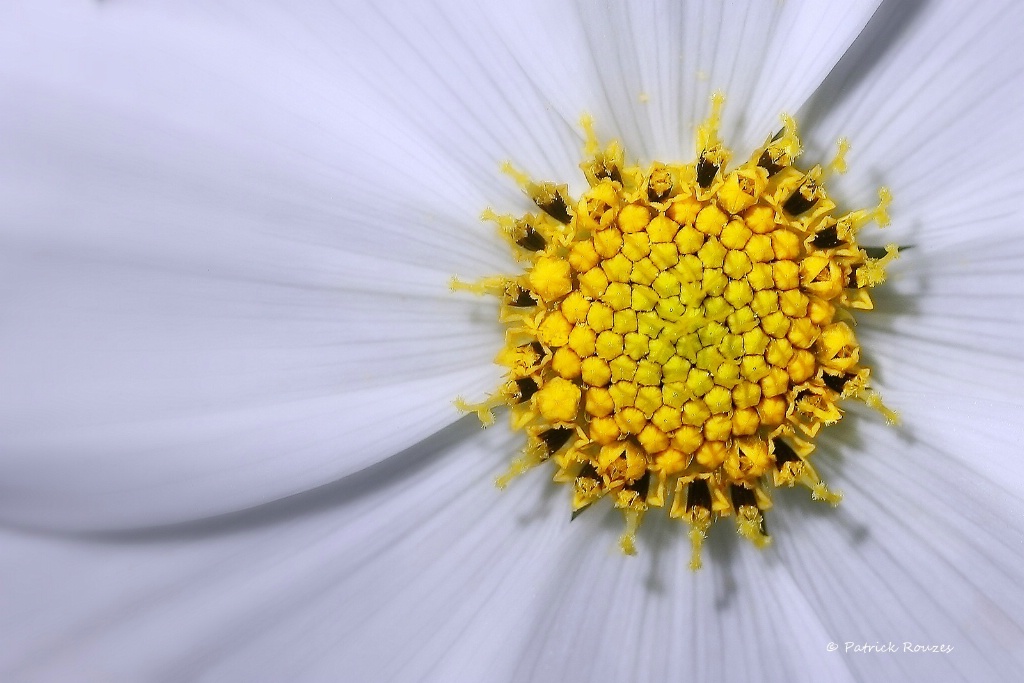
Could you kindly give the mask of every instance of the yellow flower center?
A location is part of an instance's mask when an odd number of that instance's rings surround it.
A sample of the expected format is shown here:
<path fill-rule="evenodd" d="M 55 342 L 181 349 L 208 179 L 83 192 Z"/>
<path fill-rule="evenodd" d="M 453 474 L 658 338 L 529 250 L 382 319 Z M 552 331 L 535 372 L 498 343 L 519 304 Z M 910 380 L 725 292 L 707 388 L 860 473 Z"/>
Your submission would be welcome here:
<path fill-rule="evenodd" d="M 841 419 L 840 399 L 855 396 L 897 419 L 867 387 L 869 370 L 862 366 L 850 310 L 872 308 L 867 289 L 884 280 L 884 265 L 897 256 L 896 246 L 870 251 L 857 246 L 857 232 L 870 220 L 887 225 L 888 192 L 882 188 L 878 208 L 837 215 L 823 184 L 829 173 L 844 171 L 845 140 L 830 165 L 802 171 L 793 164 L 801 149 L 794 121 L 784 116 L 784 128 L 738 168 L 726 170 L 731 154 L 717 137 L 722 97 L 715 95 L 711 117 L 698 129 L 698 159 L 689 164 L 626 165 L 621 147 L 614 141 L 601 150 L 589 118 L 584 118 L 587 160 L 581 166 L 590 187 L 574 202 L 565 186 L 537 182 L 505 165 L 541 211 L 519 217 L 483 214 L 496 223 L 526 269 L 522 276 L 490 278 L 472 285 L 454 281 L 455 287 L 499 296 L 507 341 L 496 361 L 509 369 L 507 381 L 489 401 L 460 408 L 477 411 L 485 425 L 493 421 L 490 410 L 501 403 L 511 406 L 512 426 L 528 433 L 528 446 L 498 485 L 542 461 L 555 462 L 555 480 L 572 485 L 574 515 L 606 496 L 627 514 L 622 549 L 633 553 L 636 530 L 647 507 L 669 506 L 670 515 L 689 522 L 694 568 L 700 566 L 700 547 L 714 518 L 735 515 L 740 533 L 761 546 L 768 540 L 762 512 L 771 506 L 770 486 L 806 485 L 815 498 L 837 503 L 840 495 L 828 491 L 808 461 L 818 429 Z"/>

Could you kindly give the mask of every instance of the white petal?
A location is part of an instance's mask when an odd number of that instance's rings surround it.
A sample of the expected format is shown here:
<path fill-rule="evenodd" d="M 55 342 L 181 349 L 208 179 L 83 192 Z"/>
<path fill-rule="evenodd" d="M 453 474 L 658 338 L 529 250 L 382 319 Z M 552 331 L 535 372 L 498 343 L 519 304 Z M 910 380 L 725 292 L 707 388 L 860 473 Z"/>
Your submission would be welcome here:
<path fill-rule="evenodd" d="M 515 664 L 517 640 L 528 633 L 515 616 L 527 619 L 543 607 L 535 590 L 560 546 L 557 529 L 567 526 L 567 515 L 551 513 L 535 485 L 518 486 L 502 494 L 490 483 L 516 447 L 505 430 L 483 431 L 465 419 L 425 443 L 343 483 L 232 517 L 142 533 L 84 537 L 34 537 L 4 532 L 0 555 L 7 589 L 0 593 L 0 669 L 9 680 L 332 680 L 340 675 L 355 680 L 424 680 L 424 676 L 475 681 Z"/>
<path fill-rule="evenodd" d="M 722 132 L 724 141 L 743 159 L 779 127 L 780 112 L 793 113 L 823 80 L 870 18 L 879 2 L 872 0 L 835 6 L 811 2 L 760 3 L 734 2 L 664 3 L 581 3 L 587 46 L 596 71 L 595 86 L 599 99 L 592 106 L 600 128 L 623 137 L 627 151 L 645 158 L 690 160 L 695 154 L 695 127 L 707 117 L 711 92 L 721 89 L 727 97 Z"/>
<path fill-rule="evenodd" d="M 460 221 L 476 221 L 477 206 L 453 216 L 450 201 L 416 185 L 402 201 L 374 181 L 402 167 L 398 141 L 364 140 L 355 124 L 360 113 L 344 104 L 345 82 L 333 82 L 240 34 L 113 9 L 96 17 L 91 6 L 39 16 L 40 8 L 5 9 L 2 86 L 7 104 L 0 113 L 0 193 L 6 217 L 0 237 L 3 247 L 2 408 L 4 494 L 0 515 L 21 525 L 128 526 L 201 516 L 252 505 L 332 480 L 397 452 L 454 419 L 451 401 L 460 392 L 480 393 L 495 381 L 490 359 L 498 339 L 496 328 L 479 325 L 480 305 L 448 293 L 447 278 L 466 258 L 500 264 L 492 249 L 454 242 Z M 359 154 L 360 145 L 383 156 Z"/>
<path fill-rule="evenodd" d="M 1019 595 L 1022 537 L 1018 524 L 1006 523 L 1024 513 L 1024 501 L 952 454 L 952 444 L 937 443 L 873 425 L 860 424 L 824 438 L 816 462 L 829 481 L 845 489 L 846 496 L 840 508 L 813 510 L 788 496 L 778 508 L 780 547 L 795 578 L 809 588 L 806 595 L 827 626 L 831 639 L 843 647 L 842 658 L 861 678 L 891 679 L 896 677 L 989 680 L 1012 678 L 1020 667 L 1024 633 Z M 845 643 L 896 644 L 900 651 L 891 656 L 845 651 Z M 919 645 L 949 645 L 953 653 L 911 656 L 903 651 L 903 642 Z M 977 442 L 995 448 L 1001 444 L 975 431 Z"/>

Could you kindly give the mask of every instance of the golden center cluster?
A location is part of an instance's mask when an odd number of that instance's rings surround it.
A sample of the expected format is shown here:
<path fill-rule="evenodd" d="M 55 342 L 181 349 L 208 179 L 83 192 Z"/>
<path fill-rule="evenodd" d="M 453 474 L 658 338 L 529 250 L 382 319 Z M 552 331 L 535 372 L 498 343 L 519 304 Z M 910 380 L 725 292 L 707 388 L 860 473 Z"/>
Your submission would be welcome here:
<path fill-rule="evenodd" d="M 618 142 L 600 148 L 589 119 L 584 118 L 587 160 L 581 166 L 590 188 L 574 201 L 565 186 L 535 182 L 506 165 L 540 211 L 519 217 L 484 214 L 496 222 L 526 271 L 520 276 L 490 278 L 472 285 L 455 281 L 455 287 L 499 296 L 507 341 L 496 361 L 508 369 L 505 384 L 485 403 L 459 406 L 477 412 L 488 425 L 491 407 L 510 405 L 512 426 L 528 433 L 528 446 L 499 484 L 543 461 L 555 462 L 555 480 L 572 485 L 574 515 L 605 496 L 627 514 L 622 549 L 633 553 L 635 532 L 647 507 L 669 505 L 670 515 L 690 522 L 694 567 L 700 567 L 700 547 L 714 518 L 735 515 L 740 533 L 761 545 L 767 540 L 762 511 L 771 506 L 769 486 L 806 485 L 816 498 L 837 502 L 839 497 L 826 489 L 808 461 L 818 429 L 840 419 L 839 400 L 856 396 L 896 419 L 867 387 L 869 370 L 862 366 L 850 310 L 872 308 L 867 289 L 883 280 L 885 264 L 896 256 L 896 247 L 870 251 L 857 246 L 856 233 L 870 220 L 886 225 L 887 191 L 881 190 L 879 207 L 838 216 L 822 182 L 830 172 L 843 172 L 844 142 L 833 163 L 804 172 L 793 165 L 801 149 L 794 122 L 785 116 L 783 129 L 739 167 L 728 171 L 730 153 L 717 137 L 722 97 L 715 95 L 712 115 L 698 130 L 698 160 L 689 164 L 627 165 Z"/>

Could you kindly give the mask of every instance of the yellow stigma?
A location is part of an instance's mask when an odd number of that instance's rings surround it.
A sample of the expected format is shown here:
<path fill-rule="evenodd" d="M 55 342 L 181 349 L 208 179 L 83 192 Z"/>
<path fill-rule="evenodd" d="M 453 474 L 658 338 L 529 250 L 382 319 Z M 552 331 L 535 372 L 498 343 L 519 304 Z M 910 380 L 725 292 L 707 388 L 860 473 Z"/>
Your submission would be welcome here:
<path fill-rule="evenodd" d="M 857 245 L 857 232 L 869 221 L 887 225 L 890 195 L 883 187 L 878 208 L 840 214 L 823 186 L 828 174 L 845 172 L 846 140 L 831 163 L 802 170 L 794 164 L 802 149 L 793 119 L 783 115 L 783 129 L 734 169 L 727 166 L 732 154 L 718 137 L 722 96 L 714 96 L 710 118 L 698 128 L 697 160 L 689 164 L 653 163 L 646 169 L 626 164 L 622 147 L 615 140 L 602 149 L 589 116 L 582 119 L 587 160 L 580 165 L 590 186 L 577 200 L 569 196 L 567 186 L 536 182 L 507 163 L 505 168 L 540 210 L 518 217 L 483 214 L 497 225 L 526 272 L 470 284 L 453 281 L 453 287 L 499 296 L 507 335 L 496 361 L 508 369 L 505 383 L 486 402 L 457 404 L 490 425 L 494 406 L 509 405 L 513 427 L 527 432 L 527 447 L 498 485 L 547 460 L 555 464 L 555 481 L 571 484 L 574 515 L 604 497 L 624 511 L 627 527 L 620 544 L 624 552 L 634 553 L 636 532 L 648 507 L 668 507 L 670 515 L 689 523 L 694 569 L 700 566 L 700 548 L 714 520 L 734 515 L 739 533 L 761 547 L 768 541 L 763 514 L 771 505 L 770 488 L 802 484 L 816 499 L 838 504 L 840 496 L 827 489 L 809 462 L 818 429 L 841 419 L 840 400 L 857 397 L 895 422 L 897 417 L 868 386 L 869 370 L 862 366 L 851 310 L 872 308 L 867 289 L 884 281 L 885 266 L 898 255 L 895 246 L 868 251 Z"/>

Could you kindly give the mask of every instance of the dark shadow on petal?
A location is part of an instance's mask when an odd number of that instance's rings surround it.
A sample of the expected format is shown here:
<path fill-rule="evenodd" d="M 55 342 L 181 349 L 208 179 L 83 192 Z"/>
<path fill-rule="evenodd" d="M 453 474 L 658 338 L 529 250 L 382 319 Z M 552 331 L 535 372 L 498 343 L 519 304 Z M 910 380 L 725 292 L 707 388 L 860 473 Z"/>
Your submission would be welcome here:
<path fill-rule="evenodd" d="M 861 81 L 869 76 L 892 47 L 897 44 L 909 28 L 921 15 L 923 10 L 931 0 L 885 0 L 850 47 L 825 79 L 799 111 L 797 119 L 806 130 L 810 131 L 834 108 L 842 104 Z"/>
<path fill-rule="evenodd" d="M 280 524 L 343 507 L 363 497 L 390 487 L 400 488 L 425 470 L 440 462 L 452 451 L 452 447 L 478 433 L 481 428 L 475 416 L 466 416 L 408 448 L 382 461 L 335 481 L 304 492 L 251 508 L 209 518 L 162 526 L 100 532 L 58 532 L 25 528 L 31 532 L 97 542 L 124 544 L 158 543 L 201 540 L 205 538 L 239 533 Z"/>

